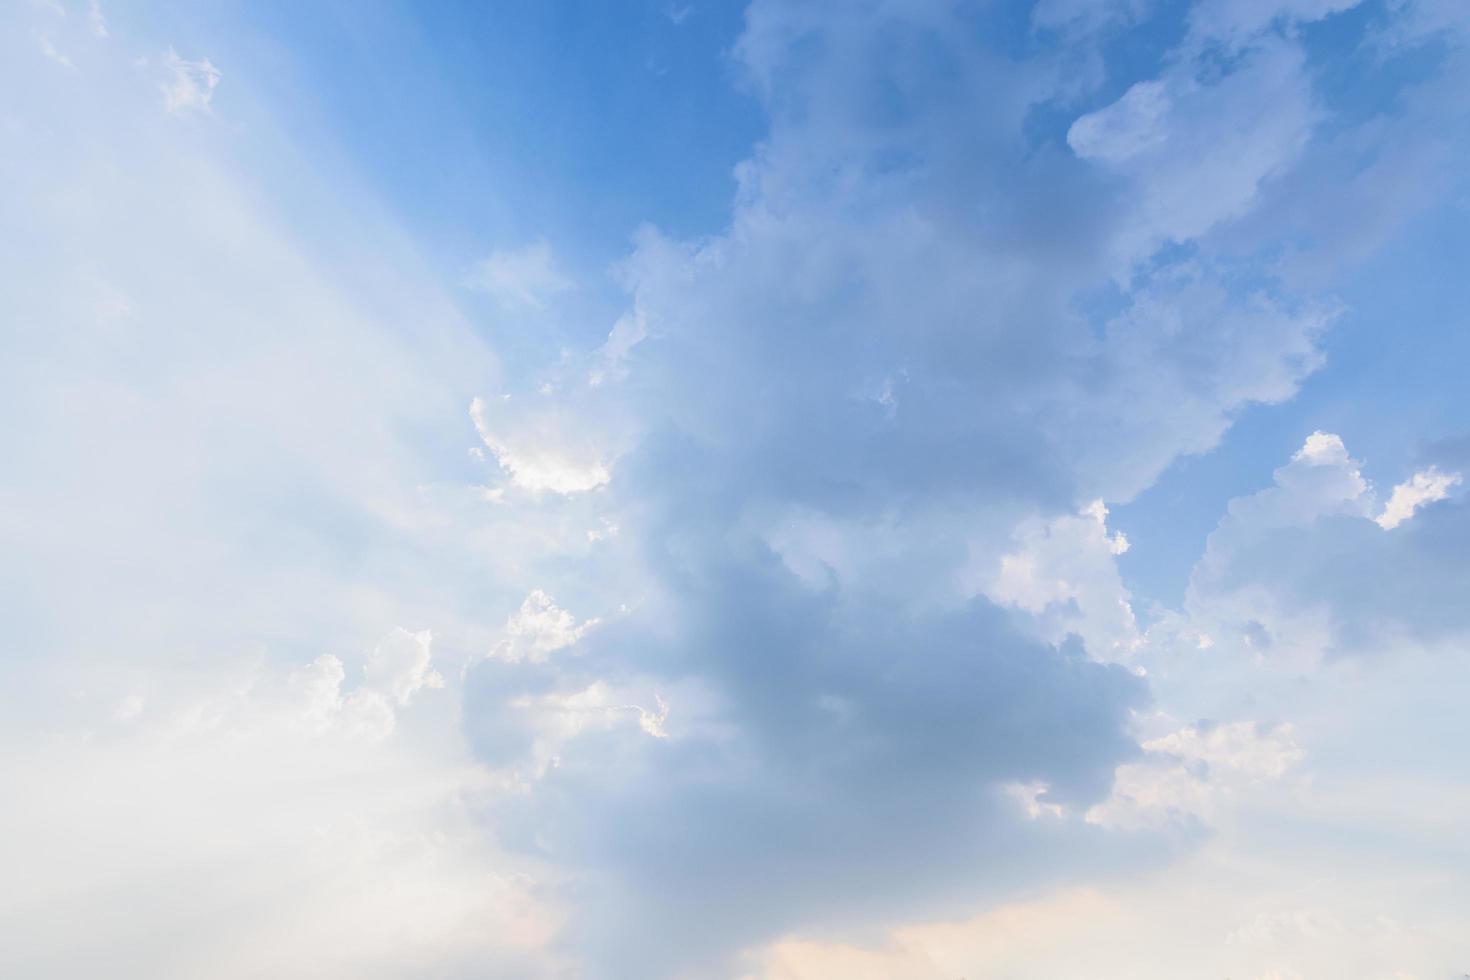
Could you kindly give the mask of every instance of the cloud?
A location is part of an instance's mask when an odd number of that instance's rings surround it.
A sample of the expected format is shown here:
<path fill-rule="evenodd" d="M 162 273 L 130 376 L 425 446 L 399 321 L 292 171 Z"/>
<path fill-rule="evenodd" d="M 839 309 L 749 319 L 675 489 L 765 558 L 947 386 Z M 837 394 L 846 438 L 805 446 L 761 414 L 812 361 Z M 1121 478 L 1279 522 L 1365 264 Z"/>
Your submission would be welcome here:
<path fill-rule="evenodd" d="M 1128 549 L 1127 538 L 1120 532 L 1109 534 L 1106 525 L 1107 508 L 1098 500 L 1079 514 L 1027 522 L 1016 529 L 1016 550 L 1005 553 L 979 584 L 992 601 L 1017 607 L 1035 615 L 1053 642 L 1061 642 L 1070 632 L 1082 636 L 1091 657 L 1107 661 L 1126 661 L 1141 641 L 1128 592 L 1121 581 L 1114 558 Z"/>
<path fill-rule="evenodd" d="M 549 655 L 577 643 L 586 633 L 598 624 L 597 618 L 579 623 L 571 613 L 558 607 L 552 598 L 540 590 L 534 590 L 526 598 L 517 612 L 507 620 L 502 641 L 492 655 L 511 662 L 526 660 L 535 663 L 544 662 Z"/>
<path fill-rule="evenodd" d="M 1109 132 L 1128 136 L 1096 161 L 1025 139 L 1029 106 L 1075 97 L 1074 81 L 1053 65 L 1023 67 L 946 7 L 805 10 L 756 3 L 737 51 L 772 117 L 769 137 L 743 165 L 728 228 L 689 242 L 645 229 L 620 267 L 629 306 L 595 361 L 617 366 L 549 393 L 544 411 L 510 407 L 486 443 L 520 480 L 523 445 L 564 460 L 610 459 L 596 498 L 618 530 L 616 569 L 565 571 L 536 585 L 602 621 L 561 655 L 487 658 L 467 674 L 466 725 L 480 757 L 517 789 L 489 818 L 508 843 L 568 871 L 577 899 L 561 943 L 593 975 L 729 972 L 740 955 L 787 930 L 851 932 L 950 903 L 1002 902 L 1013 884 L 1105 865 L 1131 847 L 1167 849 L 1170 828 L 1145 820 L 1141 838 L 1084 818 L 1141 755 L 1134 717 L 1148 702 L 1148 680 L 1109 661 L 1134 658 L 1143 639 L 1114 561 L 1124 541 L 1105 527 L 1106 504 L 1133 497 L 1182 454 L 1209 451 L 1246 405 L 1282 402 L 1323 362 L 1318 342 L 1338 311 L 1332 300 L 1280 289 L 1268 257 L 1221 263 L 1210 252 L 1157 252 L 1168 240 L 1199 240 L 1258 205 L 1260 183 L 1292 168 L 1318 117 L 1302 53 L 1287 39 L 1264 41 L 1222 75 L 1202 80 L 1184 68 L 1141 90 L 1155 100 Z M 609 403 L 625 411 L 617 455 L 568 453 L 569 434 L 605 431 Z M 657 693 L 669 707 L 658 739 L 640 726 Z M 1200 172 L 1203 150 L 1231 173 Z M 1098 289 L 1116 289 L 1115 302 L 1089 306 Z M 1166 777 L 1204 761 L 1169 759 Z"/>
<path fill-rule="evenodd" d="M 1162 124 L 1170 108 L 1168 91 L 1160 81 L 1136 83 L 1116 102 L 1102 110 L 1083 116 L 1074 122 L 1067 134 L 1068 143 L 1078 155 L 1086 159 L 1094 159 L 1117 165 L 1163 143 L 1168 129 Z"/>
<path fill-rule="evenodd" d="M 1125 199 L 1136 217 L 1119 228 L 1112 246 L 1124 271 L 1166 243 L 1193 239 L 1248 215 L 1268 182 L 1285 175 L 1300 158 L 1320 117 L 1301 49 L 1278 38 L 1258 38 L 1227 68 L 1217 72 L 1207 69 L 1209 54 L 1183 55 L 1159 78 L 1134 84 L 1116 102 L 1078 118 L 1067 132 L 1068 145 L 1081 158 L 1104 168 L 1126 181 Z"/>
<path fill-rule="evenodd" d="M 1147 758 L 1120 766 L 1110 798 L 1087 809 L 1086 821 L 1114 829 L 1165 827 L 1215 818 L 1232 802 L 1230 796 L 1279 779 L 1301 761 L 1304 754 L 1293 738 L 1291 725 L 1265 726 L 1250 722 L 1192 725 L 1142 743 Z"/>
<path fill-rule="evenodd" d="M 339 729 L 374 740 L 386 738 L 394 731 L 399 709 L 407 706 L 420 689 L 444 687 L 444 678 L 430 667 L 430 635 L 427 631 L 416 633 L 397 629 L 376 645 L 366 659 L 363 679 L 349 692 L 342 691 L 346 673 L 341 659 L 331 654 L 320 655 L 310 665 L 291 674 L 290 683 L 300 702 L 302 715 L 317 732 Z"/>
<path fill-rule="evenodd" d="M 1413 475 L 1410 480 L 1394 487 L 1391 495 L 1382 512 L 1375 520 L 1385 530 L 1393 529 L 1407 520 L 1423 505 L 1448 498 L 1450 490 L 1463 482 L 1459 473 L 1442 473 L 1437 468 L 1431 467 Z"/>
<path fill-rule="evenodd" d="M 491 413 L 483 399 L 476 397 L 470 404 L 470 414 L 481 440 L 516 485 L 530 491 L 548 491 L 568 495 L 594 490 L 607 484 L 610 478 L 609 468 L 597 446 L 590 445 L 586 433 L 572 432 L 553 415 L 542 416 L 533 423 L 535 428 L 523 424 L 515 434 L 515 445 L 505 441 L 491 423 Z"/>
<path fill-rule="evenodd" d="M 1462 635 L 1470 625 L 1451 596 L 1465 575 L 1446 549 L 1464 533 L 1465 502 L 1447 499 L 1454 479 L 1433 465 L 1396 487 L 1387 505 L 1382 506 L 1339 436 L 1316 431 L 1275 475 L 1275 486 L 1230 502 L 1229 512 L 1210 537 L 1203 557 L 1192 573 L 1187 607 L 1206 632 L 1242 640 L 1262 657 L 1307 665 L 1325 657 L 1394 649 L 1405 643 L 1437 643 Z"/>
<path fill-rule="evenodd" d="M 1455 788 L 1467 528 L 1455 446 L 1430 446 L 1384 505 L 1340 436 L 1314 431 L 1261 491 L 1232 500 L 1193 571 L 1183 608 L 1135 607 L 1108 507 L 1133 500 L 1183 457 L 1211 451 L 1242 412 L 1287 401 L 1324 362 L 1323 339 L 1342 307 L 1292 271 L 1302 254 L 1329 268 L 1339 253 L 1295 234 L 1344 185 L 1370 197 L 1378 176 L 1435 154 L 1398 140 L 1433 108 L 1381 123 L 1336 118 L 1305 23 L 1340 4 L 1198 4 L 1174 47 L 1136 62 L 1116 60 L 1116 36 L 1158 13 L 1149 3 L 1043 3 L 1030 10 L 943 3 L 794 5 L 756 0 L 732 55 L 770 124 L 740 166 L 726 226 L 685 240 L 645 227 L 615 267 L 627 296 L 597 325 L 563 323 L 572 278 L 545 241 L 491 252 L 465 283 L 535 325 L 501 363 L 403 237 L 313 153 L 258 125 L 242 145 L 160 116 L 154 80 L 101 53 L 96 77 L 0 64 L 0 79 L 40 87 L 0 135 L 29 257 L 0 270 L 25 332 L 0 364 L 6 474 L 0 604 L 16 647 L 41 651 L 19 667 L 4 735 L 25 751 L 4 764 L 23 801 L 0 820 L 23 881 L 0 911 L 24 933 L 0 952 L 11 973 L 84 972 L 100 948 L 121 975 L 727 976 L 1185 975 L 1204 961 L 1233 975 L 1344 975 L 1358 964 L 1424 972 L 1446 960 L 1453 928 L 1418 936 L 1378 918 L 1381 894 L 1408 894 L 1438 929 L 1464 901 L 1434 876 L 1463 794 Z M 169 112 L 211 112 L 218 70 L 168 52 Z M 1344 216 L 1364 249 L 1393 226 Z M 1331 921 L 1331 949 L 1303 949 Z"/>
<path fill-rule="evenodd" d="M 164 56 L 164 66 L 170 77 L 162 85 L 166 109 L 171 113 L 205 112 L 209 110 L 215 89 L 222 77 L 220 72 L 208 59 L 190 60 L 181 57 L 170 47 Z"/>
<path fill-rule="evenodd" d="M 520 249 L 496 249 L 477 264 L 465 280 L 468 287 L 487 293 L 506 309 L 526 308 L 542 310 L 551 296 L 571 288 L 572 282 L 561 273 L 550 246 L 543 240 L 538 240 Z"/>

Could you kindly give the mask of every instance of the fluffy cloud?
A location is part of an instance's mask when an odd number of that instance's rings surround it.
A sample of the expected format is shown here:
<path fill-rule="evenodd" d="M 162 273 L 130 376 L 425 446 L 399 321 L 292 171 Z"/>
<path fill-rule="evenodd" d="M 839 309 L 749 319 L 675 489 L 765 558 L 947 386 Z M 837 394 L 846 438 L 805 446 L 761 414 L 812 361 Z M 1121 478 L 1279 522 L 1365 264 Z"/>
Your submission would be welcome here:
<path fill-rule="evenodd" d="M 1 837 L 34 890 L 7 896 L 14 973 L 52 972 L 59 947 L 75 973 L 105 944 L 122 975 L 256 974 L 589 976 L 1074 974 L 1136 976 L 1139 937 L 1160 935 L 1156 976 L 1197 969 L 1196 949 L 1240 975 L 1343 975 L 1343 962 L 1417 971 L 1442 962 L 1448 942 L 1377 921 L 1357 898 L 1403 888 L 1427 908 L 1450 889 L 1356 867 L 1345 900 L 1313 882 L 1343 863 L 1334 832 L 1418 872 L 1431 866 L 1453 780 L 1390 778 L 1399 759 L 1335 706 L 1348 700 L 1380 719 L 1423 705 L 1402 734 L 1418 758 L 1447 769 L 1465 592 L 1463 452 L 1433 446 L 1383 503 L 1339 436 L 1314 432 L 1263 491 L 1233 501 L 1192 574 L 1182 609 L 1135 611 L 1107 506 L 1130 501 L 1183 456 L 1211 451 L 1243 410 L 1288 401 L 1315 370 L 1340 304 L 1302 285 L 1308 252 L 1327 188 L 1374 184 L 1331 163 L 1351 144 L 1370 175 L 1435 155 L 1388 123 L 1333 126 L 1301 27 L 1344 3 L 1196 4 L 1176 46 L 1144 64 L 1116 65 L 1111 38 L 1151 16 L 1150 4 L 1046 2 L 1024 11 L 939 2 L 799 5 L 756 0 L 733 52 L 770 125 L 741 166 L 726 228 L 688 241 L 645 227 L 615 270 L 627 301 L 597 328 L 533 336 L 502 366 L 398 235 L 324 181 L 282 190 L 271 173 L 313 174 L 289 145 L 257 173 L 230 140 L 212 63 L 168 56 L 166 93 L 102 32 L 51 28 L 74 62 L 0 133 L 31 261 L 0 269 L 19 314 L 0 373 L 0 408 L 30 428 L 7 431 L 0 604 L 18 644 L 46 652 L 25 666 L 6 734 L 47 738 L 7 766 L 24 799 Z M 507 313 L 553 321 L 572 282 L 545 243 L 492 252 L 468 277 Z M 813 938 L 871 936 L 907 920 L 892 949 L 864 950 Z M 105 925 L 92 944 L 58 944 L 76 911 Z M 1365 249 L 1390 225 L 1344 216 Z M 1202 912 L 1172 899 L 1198 881 Z"/>
<path fill-rule="evenodd" d="M 420 689 L 444 687 L 444 679 L 430 667 L 430 635 L 428 631 L 412 633 L 398 628 L 375 647 L 366 660 L 363 681 L 346 694 L 341 690 L 346 673 L 341 660 L 332 654 L 321 655 L 307 667 L 293 674 L 290 682 L 302 700 L 302 714 L 318 731 L 340 726 L 369 737 L 382 738 L 392 733 L 395 726 L 397 709 L 407 705 Z"/>
<path fill-rule="evenodd" d="M 571 613 L 558 607 L 552 598 L 540 590 L 534 590 L 526 598 L 517 612 L 508 619 L 505 628 L 505 636 L 494 652 L 495 656 L 513 662 L 524 660 L 544 662 L 550 654 L 571 646 L 598 624 L 596 619 L 579 623 Z"/>
<path fill-rule="evenodd" d="M 1141 640 L 1130 601 L 1113 558 L 1127 551 L 1128 541 L 1121 532 L 1109 534 L 1106 525 L 1107 508 L 1098 500 L 1080 514 L 1055 518 L 1048 522 L 1029 521 L 1017 529 L 1018 548 L 1001 556 L 998 569 L 980 583 L 984 593 L 996 602 L 1015 606 L 1035 615 L 1053 641 L 1061 641 L 1069 632 L 1082 636 L 1092 657 L 1107 660 L 1126 660 Z"/>
<path fill-rule="evenodd" d="M 497 413 L 477 396 L 470 404 L 470 415 L 481 439 L 514 485 L 529 491 L 549 491 L 560 494 L 574 494 L 597 489 L 609 481 L 609 470 L 605 450 L 598 445 L 595 436 L 580 428 L 575 419 L 568 419 L 553 412 L 537 414 L 530 419 L 521 418 L 519 426 L 509 427 L 514 434 L 505 437 L 499 433 L 506 430 L 491 420 Z"/>
<path fill-rule="evenodd" d="M 765 978 L 1008 975 L 1166 978 L 1200 969 L 1250 977 L 1429 977 L 1456 969 L 1465 900 L 1457 873 L 1445 869 L 1447 845 L 1459 861 L 1452 824 L 1470 792 L 1460 759 L 1463 685 L 1470 667 L 1461 633 L 1432 633 L 1426 607 L 1462 620 L 1446 592 L 1426 606 L 1406 600 L 1448 569 L 1428 560 L 1440 540 L 1460 538 L 1458 500 L 1436 501 L 1391 531 L 1379 526 L 1376 496 L 1342 438 L 1316 431 L 1275 475 L 1274 486 L 1232 502 L 1197 569 L 1185 622 L 1165 618 L 1151 628 L 1133 657 L 1147 669 L 1159 706 L 1230 719 L 1180 724 L 1162 709 L 1135 715 L 1143 755 L 1119 766 L 1110 797 L 1081 811 L 1049 802 L 1034 783 L 1009 786 L 1013 805 L 1039 826 L 1059 827 L 1079 818 L 1117 833 L 1163 833 L 1180 842 L 1180 854 L 1121 883 L 1057 889 L 1038 899 L 1006 903 L 968 918 L 921 919 L 862 945 L 815 940 L 798 933 L 765 949 L 749 974 Z M 1330 647 L 1338 656 L 1304 658 L 1282 671 L 1283 647 L 1322 641 L 1353 619 L 1398 622 L 1370 647 Z M 1336 586 L 1365 575 L 1405 579 L 1409 588 L 1383 587 L 1374 601 Z M 1423 455 L 1442 471 L 1465 464 L 1463 440 L 1426 446 Z M 1267 580 L 1268 589 L 1224 595 L 1216 589 L 1224 566 L 1238 560 L 1241 581 Z M 1314 607 L 1319 634 L 1303 630 L 1291 613 L 1304 603 Z M 1419 521 L 1435 522 L 1416 543 L 1405 544 Z M 1251 616 L 1260 630 L 1225 629 Z"/>
<path fill-rule="evenodd" d="M 1116 769 L 1139 756 L 1131 719 L 1147 702 L 1145 680 L 1117 665 L 1141 639 L 1113 561 L 1122 544 L 1093 500 L 1127 500 L 1182 453 L 1208 451 L 1243 405 L 1284 401 L 1320 362 L 1316 342 L 1335 312 L 1331 302 L 1282 293 L 1265 274 L 1244 290 L 1206 256 L 1145 261 L 1164 239 L 1197 236 L 1253 206 L 1257 182 L 1290 164 L 1313 119 L 1300 54 L 1284 42 L 1260 50 L 1221 82 L 1183 84 L 1155 107 L 1160 138 L 1142 138 L 1124 163 L 1172 148 L 1133 183 L 1111 184 L 1064 146 L 1029 146 L 1023 127 L 1028 105 L 1071 96 L 1070 83 L 1045 66 L 1015 71 L 1007 53 L 960 29 L 946 5 L 808 11 L 757 3 L 738 51 L 772 112 L 771 136 L 744 166 L 729 229 L 689 243 L 645 230 L 622 268 L 632 308 L 603 353 L 619 370 L 592 375 L 597 399 L 619 399 L 634 421 L 598 495 L 618 529 L 619 571 L 611 581 L 567 573 L 544 588 L 596 613 L 601 625 L 546 657 L 491 657 L 467 676 L 466 724 L 480 756 L 516 788 L 494 816 L 507 841 L 578 875 L 577 906 L 563 939 L 596 976 L 728 969 L 736 952 L 788 928 L 849 928 L 920 909 L 940 895 L 994 900 L 1014 876 L 1050 873 L 1039 841 L 1105 864 L 1121 845 L 1082 815 L 1108 799 Z M 1277 131 L 1258 133 L 1261 165 L 1226 196 L 1204 195 L 1188 149 L 1214 145 L 1236 163 L 1234 116 L 1258 118 L 1267 95 L 1288 101 Z M 550 396 L 573 432 L 598 429 L 598 402 L 570 387 Z M 1120 254 L 1130 265 L 1120 300 L 1106 311 L 1085 310 L 1085 297 L 1115 284 Z M 1214 210 L 1182 221 L 1154 199 L 1176 195 Z M 882 88 L 906 108 L 900 117 L 873 116 L 866 95 Z M 1062 821 L 1032 820 L 1011 798 L 1019 785 L 1037 812 L 1065 811 Z M 669 709 L 657 739 L 642 725 L 657 693 Z M 549 632 L 567 638 L 577 620 L 536 607 Z"/>
<path fill-rule="evenodd" d="M 1463 482 L 1459 473 L 1441 473 L 1437 468 L 1431 467 L 1413 475 L 1409 480 L 1394 487 L 1390 498 L 1384 506 L 1384 510 L 1375 520 L 1384 530 L 1390 530 L 1405 522 L 1422 506 L 1447 498 L 1451 489 Z"/>
<path fill-rule="evenodd" d="M 1086 821 L 1113 828 L 1166 826 L 1179 821 L 1198 821 L 1217 817 L 1221 808 L 1229 805 L 1231 795 L 1261 783 L 1278 779 L 1303 757 L 1293 738 L 1290 724 L 1269 728 L 1248 721 L 1225 724 L 1197 724 L 1142 743 L 1148 759 L 1120 766 L 1111 798 L 1088 809 Z"/>
<path fill-rule="evenodd" d="M 1338 435 L 1318 432 L 1309 436 L 1289 463 L 1275 472 L 1275 486 L 1233 502 L 1190 578 L 1188 609 L 1202 628 L 1220 638 L 1243 642 L 1262 657 L 1286 663 L 1312 664 L 1321 658 L 1393 648 L 1404 642 L 1440 643 L 1462 635 L 1470 625 L 1451 596 L 1464 585 L 1465 572 L 1448 543 L 1464 535 L 1465 503 L 1449 496 L 1455 480 L 1432 464 L 1396 488 L 1383 506 Z"/>

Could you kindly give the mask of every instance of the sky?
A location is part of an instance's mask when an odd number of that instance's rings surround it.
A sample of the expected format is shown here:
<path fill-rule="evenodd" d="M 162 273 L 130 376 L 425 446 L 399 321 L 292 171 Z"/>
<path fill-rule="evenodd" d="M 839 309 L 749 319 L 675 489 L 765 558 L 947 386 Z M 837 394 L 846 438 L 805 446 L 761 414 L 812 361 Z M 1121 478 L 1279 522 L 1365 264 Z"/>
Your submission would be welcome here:
<path fill-rule="evenodd" d="M 0 9 L 0 508 L 0 975 L 21 977 L 711 980 L 1456 980 L 1470 971 L 1470 721 L 1470 396 L 1470 7 L 1458 0 L 918 0 L 469 3 L 16 0 Z"/>

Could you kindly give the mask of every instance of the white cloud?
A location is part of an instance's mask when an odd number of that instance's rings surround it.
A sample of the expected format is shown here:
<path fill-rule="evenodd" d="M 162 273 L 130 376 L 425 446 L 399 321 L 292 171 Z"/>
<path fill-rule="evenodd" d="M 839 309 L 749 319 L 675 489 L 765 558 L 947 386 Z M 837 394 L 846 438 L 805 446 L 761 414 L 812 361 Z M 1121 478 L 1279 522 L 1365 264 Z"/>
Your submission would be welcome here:
<path fill-rule="evenodd" d="M 1306 523 L 1332 514 L 1366 516 L 1376 507 L 1372 490 L 1362 475 L 1358 461 L 1352 458 L 1338 434 L 1316 431 L 1306 438 L 1301 448 L 1294 453 L 1289 464 L 1276 470 L 1273 474 L 1276 486 L 1248 497 L 1232 501 L 1224 526 L 1247 523 L 1258 529 L 1277 528 Z"/>
<path fill-rule="evenodd" d="M 1031 782 L 1005 784 L 1001 787 L 1003 792 L 1014 800 L 1031 820 L 1038 820 L 1044 817 L 1060 819 L 1066 816 L 1066 808 L 1045 799 L 1049 785 L 1042 781 L 1029 781 Z"/>
<path fill-rule="evenodd" d="M 1303 753 L 1294 741 L 1290 723 L 1268 728 L 1247 721 L 1228 724 L 1194 725 L 1142 743 L 1146 751 L 1170 755 L 1188 762 L 1204 762 L 1253 779 L 1268 780 L 1279 778 L 1302 759 Z"/>
<path fill-rule="evenodd" d="M 341 659 L 331 654 L 320 655 L 309 665 L 290 674 L 290 685 L 303 719 L 312 730 L 322 732 L 337 729 L 374 740 L 387 738 L 395 729 L 399 710 L 408 706 L 418 691 L 427 688 L 444 687 L 443 677 L 431 668 L 430 635 L 427 631 L 416 633 L 397 628 L 374 647 L 365 660 L 362 680 L 346 692 L 343 688 L 347 674 Z"/>
<path fill-rule="evenodd" d="M 1120 533 L 1109 534 L 1106 524 L 1107 507 L 1098 500 L 1075 515 L 1058 517 L 1048 521 L 1031 520 L 1022 524 L 1014 533 L 1015 549 L 1001 555 L 995 569 L 974 568 L 967 577 L 977 579 L 981 590 L 996 602 L 1015 606 L 1038 617 L 1050 641 L 1059 642 L 1071 631 L 1081 635 L 1092 658 L 1111 661 L 1128 659 L 1141 640 L 1128 594 L 1113 559 L 1128 550 L 1127 538 Z"/>
<path fill-rule="evenodd" d="M 1319 466 L 1348 464 L 1350 460 L 1344 444 L 1338 434 L 1326 433 L 1319 430 L 1314 432 L 1307 437 L 1303 445 L 1293 456 L 1293 460 L 1306 462 Z"/>
<path fill-rule="evenodd" d="M 1170 106 L 1170 97 L 1166 86 L 1160 80 L 1136 83 L 1117 101 L 1106 108 L 1078 118 L 1068 131 L 1067 142 L 1081 158 L 1099 160 L 1112 164 L 1120 164 L 1147 150 L 1160 146 L 1168 139 L 1166 119 Z"/>
<path fill-rule="evenodd" d="M 440 674 L 432 669 L 430 651 L 432 636 L 429 631 L 411 632 L 399 628 L 377 644 L 367 658 L 364 683 L 384 693 L 400 706 L 406 706 L 419 690 L 444 687 L 444 680 Z"/>
<path fill-rule="evenodd" d="M 1291 724 L 1269 727 L 1245 721 L 1225 724 L 1195 724 L 1141 743 L 1148 755 L 1146 759 L 1119 767 L 1111 797 L 1086 811 L 1087 822 L 1115 829 L 1166 828 L 1181 821 L 1213 818 L 1238 795 L 1279 779 L 1302 760 L 1303 753 L 1294 740 Z"/>
<path fill-rule="evenodd" d="M 1463 482 L 1459 473 L 1444 473 L 1433 467 L 1413 474 L 1410 480 L 1395 486 L 1383 511 L 1375 520 L 1385 530 L 1393 529 L 1412 517 L 1415 511 L 1424 505 L 1447 498 L 1451 489 Z"/>
<path fill-rule="evenodd" d="M 546 491 L 568 495 L 594 490 L 607 484 L 612 476 L 599 448 L 590 442 L 590 435 L 573 421 L 564 424 L 552 415 L 527 420 L 512 429 L 516 442 L 512 446 L 490 422 L 491 413 L 483 399 L 476 396 L 471 402 L 470 415 L 483 442 L 517 486 L 533 492 Z"/>
<path fill-rule="evenodd" d="M 571 288 L 572 283 L 560 270 L 550 245 L 545 240 L 539 240 L 519 249 L 494 249 L 487 258 L 480 261 L 466 278 L 466 285 L 489 294 L 504 307 L 542 309 L 553 295 Z"/>
<path fill-rule="evenodd" d="M 178 114 L 190 112 L 205 112 L 209 110 L 214 91 L 221 78 L 221 73 L 208 59 L 190 60 L 181 57 L 170 47 L 164 56 L 164 66 L 170 76 L 162 86 L 167 111 Z"/>
<path fill-rule="evenodd" d="M 579 623 L 573 614 L 559 607 L 551 596 L 540 590 L 533 590 L 524 600 L 518 610 L 507 619 L 502 638 L 492 655 L 510 662 L 528 661 L 532 663 L 544 662 L 551 654 L 574 645 L 600 622 L 595 618 Z"/>
<path fill-rule="evenodd" d="M 553 370 L 489 357 L 400 240 L 322 182 L 273 197 L 269 174 L 313 172 L 258 132 L 245 155 L 160 119 L 152 83 L 107 76 L 78 111 L 56 70 L 38 110 L 1 132 L 36 259 L 0 274 L 24 321 L 46 324 L 0 367 L 0 415 L 29 421 L 0 444 L 9 467 L 0 518 L 17 569 L 0 594 L 15 636 L 42 639 L 36 715 L 3 723 L 23 754 L 0 765 L 24 805 L 0 816 L 0 848 L 28 885 L 0 898 L 0 915 L 30 937 L 0 946 L 5 972 L 44 976 L 56 949 L 84 964 L 105 948 L 121 975 L 559 975 L 692 970 L 778 932 L 902 918 L 942 891 L 996 904 L 972 924 L 915 926 L 892 949 L 782 948 L 770 976 L 1182 976 L 1206 962 L 1240 976 L 1339 976 L 1358 962 L 1429 974 L 1451 942 L 1386 929 L 1354 899 L 1411 893 L 1433 911 L 1435 884 L 1371 877 L 1337 850 L 1313 863 L 1295 852 L 1339 832 L 1408 849 L 1445 838 L 1445 784 L 1334 783 L 1333 760 L 1396 756 L 1392 747 L 1342 730 L 1413 712 L 1412 753 L 1451 752 L 1457 730 L 1422 676 L 1390 698 L 1371 667 L 1327 661 L 1286 681 L 1268 668 L 1283 649 L 1401 651 L 1410 626 L 1436 626 L 1415 595 L 1450 620 L 1463 582 L 1422 539 L 1453 512 L 1448 471 L 1420 470 L 1381 508 L 1340 437 L 1314 432 L 1264 492 L 1234 501 L 1194 576 L 1186 606 L 1143 635 L 1116 560 L 1129 547 L 1101 500 L 1128 501 L 1182 454 L 1209 451 L 1245 405 L 1285 401 L 1317 366 L 1332 305 L 1282 291 L 1269 261 L 1214 252 L 1209 237 L 1259 205 L 1320 120 L 1310 66 L 1281 22 L 1320 15 L 1326 3 L 1236 4 L 1243 49 L 1209 65 L 1187 50 L 1070 129 L 1067 147 L 1034 145 L 1035 108 L 1092 98 L 1071 73 L 1095 51 L 1017 63 L 942 4 L 803 7 L 757 2 L 737 51 L 769 100 L 770 135 L 739 170 L 739 194 L 724 232 L 684 243 L 642 233 L 627 264 L 630 304 L 599 347 L 556 354 Z M 492 253 L 469 278 L 507 310 L 545 311 L 572 283 L 545 242 Z M 1147 5 L 1049 0 L 1032 16 L 1068 35 L 1129 24 Z M 1105 877 L 1164 841 L 1183 850 L 1201 823 L 1219 840 L 1138 890 Z M 168 52 L 170 112 L 207 112 L 220 72 Z M 1051 875 L 1091 876 L 1098 889 L 1006 905 L 1004 888 L 1044 891 Z M 1342 948 L 1304 954 L 1294 937 L 1322 916 L 1344 924 Z M 362 265 L 318 254 L 296 222 L 327 228 Z M 469 411 L 485 448 L 463 459 L 470 391 L 508 391 Z M 552 894 L 575 896 L 582 916 L 557 939 Z M 1352 875 L 1341 895 L 1304 894 L 1326 869 Z M 1143 666 L 1168 716 L 1140 716 Z M 466 487 L 491 455 L 504 472 L 493 487 Z M 875 121 L 873 91 L 905 110 Z M 85 174 L 72 165 L 80 149 L 108 163 Z M 1174 718 L 1292 719 L 1183 725 Z"/>

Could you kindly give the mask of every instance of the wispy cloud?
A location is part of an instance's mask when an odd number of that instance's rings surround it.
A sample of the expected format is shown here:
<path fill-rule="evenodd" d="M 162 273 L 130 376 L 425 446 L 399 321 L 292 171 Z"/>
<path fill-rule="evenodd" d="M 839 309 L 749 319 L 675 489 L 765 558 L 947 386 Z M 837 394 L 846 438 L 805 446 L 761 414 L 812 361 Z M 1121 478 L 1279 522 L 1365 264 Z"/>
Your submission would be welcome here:
<path fill-rule="evenodd" d="M 518 249 L 496 249 L 486 258 L 477 263 L 465 280 L 469 287 L 489 294 L 504 307 L 542 309 L 553 295 L 572 288 L 572 283 L 561 271 L 549 244 L 542 239 Z"/>
<path fill-rule="evenodd" d="M 214 91 L 221 78 L 221 72 L 207 59 L 191 60 L 183 58 L 171 47 L 163 57 L 163 66 L 169 77 L 162 85 L 166 109 L 172 113 L 205 112 L 209 110 Z"/>

